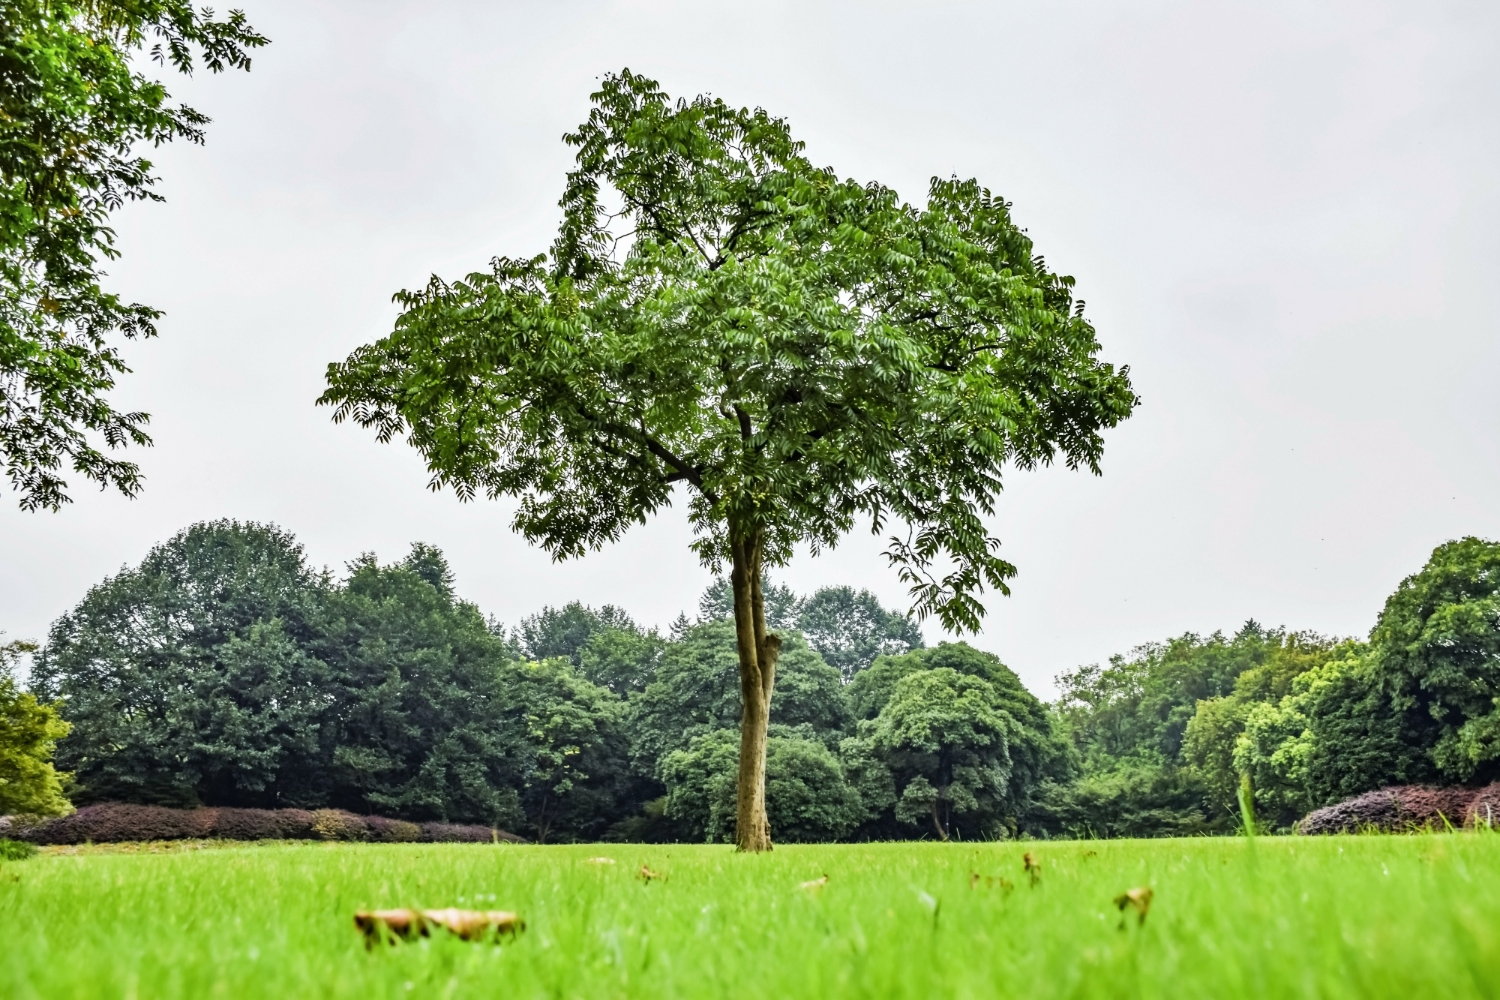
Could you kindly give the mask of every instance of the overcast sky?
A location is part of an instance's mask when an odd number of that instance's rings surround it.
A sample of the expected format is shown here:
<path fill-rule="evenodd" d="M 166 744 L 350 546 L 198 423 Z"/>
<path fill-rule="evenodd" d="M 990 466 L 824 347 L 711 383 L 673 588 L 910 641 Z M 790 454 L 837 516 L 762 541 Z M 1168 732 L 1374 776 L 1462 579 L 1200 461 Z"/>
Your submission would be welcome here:
<path fill-rule="evenodd" d="M 559 137 L 582 119 L 599 75 L 628 65 L 681 96 L 707 92 L 786 117 L 814 161 L 921 201 L 931 175 L 973 176 L 1008 200 L 1053 268 L 1075 276 L 1110 361 L 1130 365 L 1143 406 L 1107 439 L 1102 478 L 1059 469 L 1011 475 L 995 526 L 1019 572 L 1011 598 L 994 597 L 978 645 L 996 652 L 1043 695 L 1057 672 L 1184 631 L 1234 630 L 1247 619 L 1337 635 L 1365 635 L 1387 594 L 1444 539 L 1500 534 L 1500 4 L 1481 2 L 876 3 L 655 3 L 243 0 L 250 21 L 273 40 L 250 72 L 172 80 L 170 90 L 214 118 L 205 147 L 177 146 L 157 155 L 166 204 L 131 207 L 117 218 L 124 258 L 110 268 L 114 289 L 167 311 L 159 339 L 136 347 L 116 404 L 151 411 L 155 448 L 135 453 L 148 482 L 134 501 L 74 483 L 76 502 L 60 513 L 21 514 L 8 490 L 0 499 L 0 630 L 36 640 L 93 585 L 193 521 L 222 517 L 274 522 L 298 535 L 313 563 L 338 569 L 363 550 L 394 561 L 417 539 L 447 551 L 462 594 L 507 622 L 568 599 L 619 604 L 645 623 L 665 624 L 696 601 L 709 576 L 691 556 L 681 508 L 577 563 L 556 564 L 509 531 L 509 506 L 429 493 L 419 457 L 315 408 L 326 364 L 389 331 L 395 290 L 481 268 L 492 255 L 532 255 L 549 245 L 569 154 Z M 848 582 L 904 608 L 906 596 L 866 532 L 829 554 L 799 558 L 781 577 L 800 590 Z"/>

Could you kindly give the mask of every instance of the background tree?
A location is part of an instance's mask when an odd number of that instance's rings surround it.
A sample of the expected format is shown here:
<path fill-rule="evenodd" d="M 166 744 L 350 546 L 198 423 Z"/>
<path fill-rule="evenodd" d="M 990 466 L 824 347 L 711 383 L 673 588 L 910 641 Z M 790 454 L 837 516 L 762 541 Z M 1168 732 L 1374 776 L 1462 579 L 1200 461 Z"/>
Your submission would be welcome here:
<path fill-rule="evenodd" d="M 461 495 L 520 496 L 515 528 L 562 559 L 610 542 L 669 502 L 676 484 L 687 484 L 696 551 L 712 568 L 728 564 L 738 644 L 742 709 L 735 840 L 743 851 L 770 848 L 764 798 L 766 739 L 781 639 L 766 623 L 763 569 L 786 563 L 798 543 L 833 545 L 863 516 L 878 530 L 897 525 L 888 554 L 912 588 L 917 615 L 936 614 L 949 629 L 977 628 L 983 587 L 1002 589 L 1013 572 L 985 527 L 1007 463 L 1029 468 L 1055 459 L 1097 471 L 1103 430 L 1126 418 L 1137 403 L 1125 372 L 1097 360 L 1099 345 L 1067 278 L 1048 271 L 1004 203 L 972 181 L 934 180 L 924 208 L 907 205 L 886 187 L 843 180 L 807 160 L 783 120 L 706 97 L 674 103 L 654 82 L 626 71 L 605 78 L 588 120 L 566 139 L 579 151 L 562 200 L 564 219 L 550 258 L 497 259 L 489 271 L 397 296 L 404 310 L 391 335 L 330 367 L 324 401 L 387 440 L 403 432 L 428 462 L 434 486 L 453 485 Z"/>
<path fill-rule="evenodd" d="M 64 793 L 63 781 L 67 776 L 58 774 L 51 762 L 57 741 L 68 734 L 70 726 L 60 718 L 56 706 L 39 702 L 34 695 L 19 688 L 15 676 L 15 669 L 20 656 L 37 651 L 35 644 L 21 641 L 0 644 L 0 815 L 57 815 L 69 812 L 71 807 Z"/>
<path fill-rule="evenodd" d="M 954 829 L 955 816 L 973 815 L 980 821 L 971 827 L 971 836 L 994 834 L 993 822 L 1008 813 L 1012 818 L 1020 811 L 1011 800 L 1011 735 L 1019 736 L 1019 725 L 1000 705 L 992 684 L 948 668 L 915 671 L 901 678 L 879 716 L 867 727 L 870 744 L 885 760 L 895 778 L 898 795 L 895 805 L 897 819 L 911 824 L 930 823 L 939 838 L 946 841 Z"/>
<path fill-rule="evenodd" d="M 622 812 L 628 810 L 637 785 L 630 770 L 624 703 L 611 692 L 584 679 L 566 660 L 557 659 L 512 664 L 503 679 L 508 699 L 523 708 L 527 736 L 536 760 L 523 781 L 522 801 L 528 828 L 541 843 L 561 834 L 569 838 L 595 839 Z"/>
<path fill-rule="evenodd" d="M 476 607 L 454 597 L 451 572 L 440 550 L 418 543 L 404 560 L 384 567 L 370 554 L 353 561 L 343 585 L 326 588 L 320 598 L 324 610 L 309 652 L 325 664 L 324 710 L 319 720 L 319 764 L 324 767 L 320 803 L 411 818 L 484 823 L 516 829 L 527 822 L 521 795 L 537 764 L 546 732 L 534 732 L 528 699 L 543 687 L 525 683 L 509 672 L 513 659 L 505 637 L 495 634 Z"/>
<path fill-rule="evenodd" d="M 845 587 L 822 587 L 799 606 L 796 624 L 813 648 L 848 681 L 882 655 L 897 655 L 921 648 L 924 643 L 919 626 L 909 616 L 886 610 L 871 592 Z"/>
<path fill-rule="evenodd" d="M 690 627 L 679 640 L 666 647 L 652 682 L 631 701 L 631 728 L 635 760 L 644 773 L 656 773 L 665 754 L 685 747 L 694 737 L 722 729 L 737 729 L 741 717 L 738 650 L 733 622 L 716 621 Z M 787 634 L 780 662 L 780 696 L 773 709 L 772 723 L 798 729 L 826 743 L 836 746 L 851 718 L 840 677 L 795 632 Z"/>
<path fill-rule="evenodd" d="M 145 413 L 117 411 L 105 398 L 119 374 L 128 371 L 113 337 L 153 337 L 158 310 L 126 301 L 102 288 L 101 262 L 118 256 L 108 217 L 128 201 L 159 200 L 150 161 L 135 154 L 137 146 L 181 139 L 201 143 L 208 119 L 187 106 L 174 105 L 162 85 L 137 71 L 142 55 L 187 74 L 200 62 L 212 71 L 250 67 L 250 51 L 267 43 L 236 10 L 223 20 L 182 0 L 0 0 L 0 454 L 23 509 L 56 508 L 68 500 L 62 467 L 132 496 L 141 486 L 139 468 L 100 449 L 149 444 Z"/>
<path fill-rule="evenodd" d="M 871 810 L 863 800 L 858 787 L 848 779 L 838 756 L 821 741 L 804 738 L 773 723 L 768 739 L 767 766 L 767 806 L 770 819 L 781 839 L 804 842 L 827 842 L 843 839 L 868 818 Z M 738 736 L 733 730 L 721 729 L 693 738 L 685 748 L 668 753 L 660 768 L 668 791 L 666 815 L 683 823 L 696 839 L 712 843 L 733 842 L 738 762 Z"/>
<path fill-rule="evenodd" d="M 1447 781 L 1484 783 L 1500 778 L 1500 544 L 1470 537 L 1438 545 L 1421 571 L 1405 579 L 1387 601 L 1370 636 L 1382 692 L 1389 696 L 1393 708 L 1407 716 L 1410 724 L 1428 729 L 1432 763 Z"/>
<path fill-rule="evenodd" d="M 610 604 L 596 610 L 575 600 L 560 608 L 544 607 L 540 612 L 522 619 L 518 632 L 521 649 L 532 660 L 543 660 L 558 657 L 566 658 L 575 666 L 580 666 L 582 651 L 595 634 L 609 628 L 635 630 L 635 623 L 625 611 Z"/>
<path fill-rule="evenodd" d="M 306 566 L 301 548 L 291 536 L 271 526 L 223 521 L 192 526 L 151 551 L 138 568 L 126 570 L 91 589 L 80 605 L 57 621 L 33 667 L 32 682 L 45 698 L 63 698 L 74 730 L 59 746 L 58 762 L 77 773 L 80 801 L 114 798 L 179 805 L 202 801 L 228 805 L 300 804 L 322 796 L 321 731 L 329 678 L 326 664 L 312 654 L 326 582 Z"/>

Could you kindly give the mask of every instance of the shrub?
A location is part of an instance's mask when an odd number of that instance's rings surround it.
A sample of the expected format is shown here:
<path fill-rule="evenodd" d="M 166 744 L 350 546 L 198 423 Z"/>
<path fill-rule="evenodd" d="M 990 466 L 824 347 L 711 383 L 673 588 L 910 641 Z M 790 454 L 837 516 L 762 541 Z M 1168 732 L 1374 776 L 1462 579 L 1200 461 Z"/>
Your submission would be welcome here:
<path fill-rule="evenodd" d="M 213 835 L 223 839 L 248 841 L 270 839 L 313 839 L 318 836 L 313 830 L 314 814 L 308 810 L 292 809 L 269 810 L 237 808 L 222 808 L 218 811 L 218 818 Z"/>
<path fill-rule="evenodd" d="M 1 831 L 13 838 L 39 844 L 67 844 L 217 838 L 233 840 L 299 839 L 341 841 L 489 843 L 493 841 L 524 842 L 523 838 L 487 827 L 437 823 L 421 824 L 375 816 L 361 816 L 342 810 L 202 808 L 188 810 L 118 803 L 87 806 L 66 817 L 45 820 L 13 817 Z"/>
<path fill-rule="evenodd" d="M 15 861 L 27 859 L 37 853 L 37 847 L 31 843 L 0 838 L 0 861 Z"/>
<path fill-rule="evenodd" d="M 372 815 L 362 818 L 370 833 L 370 839 L 380 842 L 416 842 L 423 839 L 423 831 L 419 824 L 407 821 L 386 818 Z"/>
<path fill-rule="evenodd" d="M 371 831 L 369 827 L 361 817 L 347 811 L 335 809 L 319 809 L 312 813 L 311 831 L 320 839 L 334 841 L 361 841 L 369 839 Z"/>
<path fill-rule="evenodd" d="M 133 840 L 161 840 L 194 839 L 211 836 L 218 811 L 211 809 L 180 810 L 157 806 L 106 803 L 82 808 L 71 815 L 16 828 L 16 835 L 31 842 L 47 844 L 75 844 L 87 842 L 111 842 Z"/>
<path fill-rule="evenodd" d="M 421 823 L 422 839 L 431 842 L 456 843 L 488 843 L 496 841 L 515 843 L 525 843 L 524 838 L 486 826 L 454 824 L 438 822 Z"/>
<path fill-rule="evenodd" d="M 1500 782 L 1481 789 L 1459 787 L 1393 786 L 1363 794 L 1311 812 L 1297 826 L 1298 832 L 1311 835 L 1356 832 L 1373 829 L 1388 832 L 1399 832 L 1419 828 L 1442 829 L 1448 826 L 1471 826 L 1492 816 L 1500 816 Z"/>

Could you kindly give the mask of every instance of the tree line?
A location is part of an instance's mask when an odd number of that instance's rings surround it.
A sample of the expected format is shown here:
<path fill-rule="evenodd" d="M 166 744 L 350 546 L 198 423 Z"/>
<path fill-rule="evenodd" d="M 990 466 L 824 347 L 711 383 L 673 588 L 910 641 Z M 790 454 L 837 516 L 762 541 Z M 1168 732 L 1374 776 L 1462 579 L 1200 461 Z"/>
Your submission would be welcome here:
<path fill-rule="evenodd" d="M 618 607 L 550 606 L 509 629 L 458 597 L 443 553 L 420 543 L 393 565 L 362 555 L 340 577 L 310 567 L 294 537 L 272 526 L 224 521 L 193 525 L 96 587 L 54 625 L 31 670 L 31 693 L 8 681 L 9 718 L 28 720 L 30 754 L 0 749 L 0 765 L 26 758 L 37 789 L 42 745 L 57 745 L 49 789 L 24 802 L 0 773 L 0 811 L 57 811 L 65 790 L 76 804 L 107 800 L 183 806 L 334 807 L 419 821 L 490 823 L 544 841 L 596 839 L 734 841 L 741 696 L 731 594 L 720 580 L 665 632 L 640 626 Z M 845 586 L 800 597 L 785 587 L 766 587 L 767 620 L 783 643 L 767 742 L 766 791 L 770 827 L 781 840 L 1164 835 L 1231 831 L 1240 823 L 1239 796 L 1247 788 L 1265 829 L 1286 829 L 1309 809 L 1391 783 L 1478 783 L 1500 778 L 1496 679 L 1500 655 L 1500 545 L 1471 538 L 1445 544 L 1390 597 L 1367 641 L 1337 640 L 1249 623 L 1233 635 L 1186 635 L 1059 676 L 1060 698 L 1044 705 L 994 656 L 959 642 L 927 648 L 914 621 Z"/>
<path fill-rule="evenodd" d="M 217 521 L 193 526 L 153 550 L 140 564 L 103 581 L 54 625 L 31 670 L 32 686 L 43 701 L 56 700 L 72 730 L 57 745 L 57 768 L 72 774 L 74 803 L 114 800 L 170 805 L 336 807 L 412 819 L 495 824 L 543 840 L 601 838 L 723 840 L 733 835 L 740 715 L 738 657 L 726 583 L 709 587 L 694 618 L 682 614 L 666 634 L 640 626 L 618 608 L 550 607 L 508 629 L 455 595 L 451 571 L 439 550 L 419 544 L 393 565 L 362 555 L 339 577 L 310 568 L 296 539 L 274 526 Z M 1045 708 L 997 658 L 960 644 L 927 649 L 913 620 L 882 608 L 870 593 L 831 587 L 804 599 L 775 585 L 767 588 L 768 623 L 784 637 L 768 750 L 769 809 L 784 840 L 830 840 L 856 836 L 982 836 L 1018 829 L 1040 779 L 1063 774 L 1066 755 Z"/>

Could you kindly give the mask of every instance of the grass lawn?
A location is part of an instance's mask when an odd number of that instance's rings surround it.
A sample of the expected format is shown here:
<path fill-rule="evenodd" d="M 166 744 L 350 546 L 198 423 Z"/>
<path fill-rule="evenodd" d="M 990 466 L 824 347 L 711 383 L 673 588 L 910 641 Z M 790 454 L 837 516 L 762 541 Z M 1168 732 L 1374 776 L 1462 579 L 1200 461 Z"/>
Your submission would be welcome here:
<path fill-rule="evenodd" d="M 119 849 L 54 849 L 28 861 L 0 863 L 0 996 L 11 997 L 594 997 L 1348 997 L 1497 996 L 1500 985 L 1500 838 L 1489 833 L 1416 836 L 1020 843 L 782 846 L 768 856 L 742 857 L 721 846 L 264 845 Z M 515 909 L 529 926 L 513 943 L 473 944 L 446 937 L 366 951 L 351 921 L 355 909 L 400 906 Z M 1155 897 L 1144 925 L 1114 909 L 1112 898 L 1136 886 L 1151 886 Z M 1028 849 L 1043 865 L 1035 886 L 1021 868 Z M 663 876 L 648 883 L 637 875 L 643 863 Z M 821 890 L 800 886 L 827 874 Z"/>

